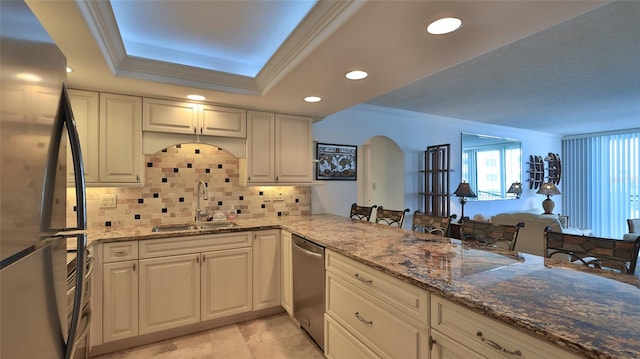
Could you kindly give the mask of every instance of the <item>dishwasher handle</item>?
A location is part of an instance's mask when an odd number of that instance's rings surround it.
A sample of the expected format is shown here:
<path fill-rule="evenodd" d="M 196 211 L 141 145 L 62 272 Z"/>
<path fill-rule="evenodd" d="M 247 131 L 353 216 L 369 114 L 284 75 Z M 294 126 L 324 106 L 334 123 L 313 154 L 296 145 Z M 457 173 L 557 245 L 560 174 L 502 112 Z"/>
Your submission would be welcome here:
<path fill-rule="evenodd" d="M 317 258 L 323 258 L 323 252 L 324 248 L 313 244 L 301 238 L 297 238 L 293 238 L 294 249 L 295 249 L 303 253 L 303 254 Z"/>

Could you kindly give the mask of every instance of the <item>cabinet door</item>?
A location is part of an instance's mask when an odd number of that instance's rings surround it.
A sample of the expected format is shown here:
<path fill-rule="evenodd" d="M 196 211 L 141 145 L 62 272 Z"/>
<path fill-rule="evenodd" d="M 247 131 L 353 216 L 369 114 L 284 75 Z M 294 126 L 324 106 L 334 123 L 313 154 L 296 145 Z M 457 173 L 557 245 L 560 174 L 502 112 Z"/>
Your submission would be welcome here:
<path fill-rule="evenodd" d="M 282 276 L 281 281 L 282 289 L 281 293 L 282 297 L 281 299 L 282 307 L 288 312 L 290 316 L 293 316 L 293 289 L 292 266 L 292 240 L 290 232 L 283 230 L 281 232 L 281 266 Z"/>
<path fill-rule="evenodd" d="M 104 264 L 103 269 L 103 342 L 107 342 L 137 336 L 138 334 L 138 283 L 137 260 L 118 262 Z"/>
<path fill-rule="evenodd" d="M 199 254 L 189 254 L 140 260 L 140 331 L 140 335 L 166 329 L 178 327 L 198 322 L 200 318 L 200 261 Z"/>
<path fill-rule="evenodd" d="M 148 131 L 170 133 L 196 134 L 197 130 L 199 111 L 198 105 L 193 103 L 155 99 L 144 98 L 143 103 L 143 130 Z"/>
<path fill-rule="evenodd" d="M 280 258 L 280 247 L 279 230 L 267 230 L 254 233 L 253 254 L 253 309 L 258 310 L 281 305 L 281 281 Z"/>
<path fill-rule="evenodd" d="M 242 138 L 246 138 L 246 111 L 247 110 L 220 106 L 206 105 L 201 105 L 199 131 L 201 135 L 206 135 Z"/>
<path fill-rule="evenodd" d="M 253 111 L 248 111 L 247 116 L 247 141 L 246 164 L 246 182 L 251 183 L 275 183 L 275 166 L 274 162 L 275 148 L 275 140 L 274 136 L 275 126 L 275 117 L 273 113 L 269 113 Z"/>
<path fill-rule="evenodd" d="M 201 317 L 202 321 L 250 311 L 252 307 L 252 252 L 251 248 L 241 248 L 237 249 L 215 251 L 202 254 Z"/>
<path fill-rule="evenodd" d="M 87 91 L 70 89 L 68 92 L 81 146 L 86 183 L 95 183 L 99 182 L 99 148 L 98 144 L 99 140 L 99 96 L 98 92 Z M 71 151 L 67 151 L 67 169 L 68 177 L 67 182 L 74 183 L 74 169 L 72 163 Z"/>
<path fill-rule="evenodd" d="M 312 182 L 312 120 L 307 117 L 277 114 L 276 119 L 275 138 L 276 148 L 275 152 L 276 182 L 280 183 L 305 182 Z"/>
<path fill-rule="evenodd" d="M 142 99 L 139 97 L 100 93 L 100 158 L 99 162 L 100 170 L 100 181 L 107 183 L 141 183 L 140 173 L 142 152 L 141 143 L 141 131 Z"/>

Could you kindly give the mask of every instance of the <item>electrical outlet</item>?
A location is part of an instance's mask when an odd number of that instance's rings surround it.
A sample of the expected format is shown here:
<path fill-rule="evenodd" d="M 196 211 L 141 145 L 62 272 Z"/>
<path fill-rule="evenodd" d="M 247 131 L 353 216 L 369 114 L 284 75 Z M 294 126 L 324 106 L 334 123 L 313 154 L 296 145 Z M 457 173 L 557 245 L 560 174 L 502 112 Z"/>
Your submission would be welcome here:
<path fill-rule="evenodd" d="M 103 208 L 116 208 L 117 204 L 117 195 L 115 194 L 105 194 L 100 197 L 100 207 Z"/>
<path fill-rule="evenodd" d="M 264 191 L 264 201 L 267 202 L 271 201 L 272 199 L 272 191 Z"/>
<path fill-rule="evenodd" d="M 283 201 L 284 199 L 284 194 L 281 192 L 276 192 L 274 196 L 274 200 L 277 201 Z"/>

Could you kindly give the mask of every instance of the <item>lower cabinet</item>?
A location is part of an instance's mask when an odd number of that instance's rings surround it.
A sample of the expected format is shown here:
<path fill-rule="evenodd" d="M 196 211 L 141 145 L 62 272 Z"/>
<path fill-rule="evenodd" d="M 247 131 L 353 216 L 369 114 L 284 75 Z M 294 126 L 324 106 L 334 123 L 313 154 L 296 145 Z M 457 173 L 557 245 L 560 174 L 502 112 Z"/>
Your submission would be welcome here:
<path fill-rule="evenodd" d="M 515 358 L 531 359 L 550 358 L 577 359 L 580 358 L 560 348 L 539 340 L 503 324 L 474 312 L 435 294 L 431 294 L 431 342 L 432 358 Z"/>
<path fill-rule="evenodd" d="M 158 239 L 107 243 L 103 245 L 102 344 L 128 338 L 252 311 L 280 306 L 281 301 L 280 230 L 266 230 Z"/>
<path fill-rule="evenodd" d="M 328 250 L 326 254 L 326 291 L 325 332 L 329 332 L 325 345 L 325 351 L 329 357 L 341 358 L 362 357 L 405 358 L 428 358 L 428 292 Z"/>
<path fill-rule="evenodd" d="M 293 316 L 293 286 L 292 253 L 292 234 L 285 230 L 281 230 L 281 258 L 282 280 L 281 284 L 282 288 L 281 293 L 282 296 L 281 301 L 282 306 L 290 316 Z"/>
<path fill-rule="evenodd" d="M 106 342 L 133 337 L 138 335 L 138 260 L 130 260 L 103 264 L 103 341 Z"/>
<path fill-rule="evenodd" d="M 235 249 L 208 252 L 202 254 L 200 299 L 201 303 L 201 320 L 208 320 L 245 312 L 252 310 L 252 248 L 239 248 Z"/>
<path fill-rule="evenodd" d="M 254 232 L 253 249 L 254 253 L 253 262 L 253 310 L 258 310 L 281 305 L 281 288 L 280 249 L 280 229 Z"/>
<path fill-rule="evenodd" d="M 200 254 L 181 255 L 146 259 L 140 259 L 139 286 L 139 334 L 144 334 L 200 322 Z"/>

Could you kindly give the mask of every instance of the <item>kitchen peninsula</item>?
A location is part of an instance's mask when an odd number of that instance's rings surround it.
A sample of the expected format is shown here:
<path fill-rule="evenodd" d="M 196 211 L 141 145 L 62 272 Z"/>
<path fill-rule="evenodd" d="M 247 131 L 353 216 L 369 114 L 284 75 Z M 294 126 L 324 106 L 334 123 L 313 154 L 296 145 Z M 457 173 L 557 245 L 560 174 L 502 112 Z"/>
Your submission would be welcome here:
<path fill-rule="evenodd" d="M 555 346 L 582 358 L 640 358 L 640 282 L 638 276 L 629 276 L 589 269 L 531 255 L 489 250 L 456 240 L 417 233 L 333 215 L 315 215 L 257 219 L 239 219 L 235 226 L 225 229 L 155 233 L 146 227 L 88 231 L 89 242 L 101 244 L 123 241 L 140 241 L 212 233 L 223 233 L 282 229 L 322 245 L 328 250 L 426 291 L 431 294 L 432 310 L 434 298 L 441 298 L 462 308 L 507 326 L 520 333 Z"/>

